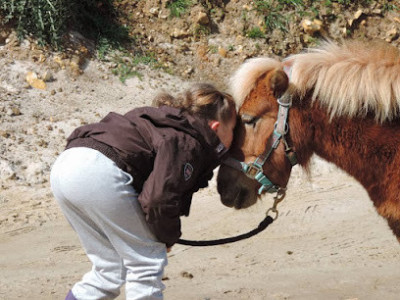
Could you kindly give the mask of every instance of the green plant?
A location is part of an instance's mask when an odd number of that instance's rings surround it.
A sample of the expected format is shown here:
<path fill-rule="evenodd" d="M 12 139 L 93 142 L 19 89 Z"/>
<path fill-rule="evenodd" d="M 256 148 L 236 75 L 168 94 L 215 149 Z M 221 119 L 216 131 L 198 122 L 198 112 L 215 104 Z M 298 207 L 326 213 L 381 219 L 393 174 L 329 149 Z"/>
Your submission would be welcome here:
<path fill-rule="evenodd" d="M 171 0 L 167 5 L 167 9 L 168 7 L 170 11 L 170 15 L 173 17 L 181 17 L 192 4 L 192 1 L 190 0 Z"/>
<path fill-rule="evenodd" d="M 278 0 L 278 3 L 283 5 L 296 7 L 301 8 L 305 8 L 306 6 L 303 0 Z"/>
<path fill-rule="evenodd" d="M 194 36 L 198 37 L 203 36 L 209 35 L 211 31 L 212 30 L 208 27 L 204 25 L 200 24 L 196 24 L 194 28 Z"/>
<path fill-rule="evenodd" d="M 14 26 L 20 39 L 28 35 L 32 35 L 41 45 L 49 45 L 57 49 L 62 47 L 62 40 L 67 30 L 70 29 L 76 30 L 88 38 L 100 43 L 102 53 L 106 49 L 105 45 L 107 44 L 112 47 L 118 47 L 129 40 L 129 29 L 117 23 L 117 13 L 113 5 L 113 0 L 71 0 L 67 1 L 63 0 L 0 0 L 0 14 L 3 24 L 7 23 Z"/>
<path fill-rule="evenodd" d="M 384 12 L 389 11 L 397 10 L 398 12 L 399 8 L 399 7 L 394 4 L 386 3 L 384 3 L 382 9 Z"/>
<path fill-rule="evenodd" d="M 273 30 L 276 28 L 277 28 L 285 32 L 287 32 L 287 27 L 288 21 L 287 23 L 287 18 L 280 14 L 280 13 L 273 11 L 272 12 L 264 17 L 265 24 L 266 28 L 267 28 L 272 31 Z"/>
<path fill-rule="evenodd" d="M 111 42 L 108 38 L 104 37 L 100 37 L 97 43 L 97 57 L 101 60 L 106 60 L 107 55 L 113 51 L 116 50 L 123 50 L 123 48 L 116 45 Z"/>
<path fill-rule="evenodd" d="M 354 1 L 348 0 L 337 0 L 337 3 L 344 5 L 349 5 Z"/>
<path fill-rule="evenodd" d="M 158 62 L 156 58 L 154 53 L 148 52 L 150 53 L 144 54 L 138 54 L 134 55 L 133 59 L 133 63 L 136 65 L 141 64 L 149 65 L 154 67 Z"/>
<path fill-rule="evenodd" d="M 128 79 L 132 77 L 137 77 L 142 81 L 143 75 L 137 70 L 139 65 L 147 65 L 153 68 L 163 68 L 156 58 L 155 54 L 150 52 L 146 53 L 138 53 L 132 54 L 128 52 L 122 52 L 116 51 L 111 59 L 116 65 L 111 72 L 118 77 L 123 84 Z"/>
<path fill-rule="evenodd" d="M 255 9 L 258 13 L 264 16 L 264 20 L 266 28 L 271 31 L 277 28 L 283 31 L 287 31 L 287 17 L 283 16 L 282 11 L 283 7 L 281 3 L 271 0 L 254 1 Z"/>
<path fill-rule="evenodd" d="M 140 72 L 137 71 L 133 65 L 127 64 L 125 62 L 121 61 L 117 66 L 117 67 L 112 70 L 112 73 L 117 76 L 118 76 L 121 82 L 124 83 L 128 79 L 137 76 L 141 81 L 143 76 Z"/>
<path fill-rule="evenodd" d="M 218 46 L 216 45 L 209 45 L 208 48 L 209 52 L 213 54 L 217 53 L 218 51 Z"/>
<path fill-rule="evenodd" d="M 0 12 L 3 17 L 2 23 L 4 24 L 12 22 L 15 26 L 20 40 L 28 34 L 33 34 L 38 40 L 39 44 L 51 44 L 56 47 L 60 46 L 61 35 L 60 34 L 66 27 L 67 15 L 66 13 L 67 9 L 65 6 L 64 1 L 60 0 L 53 1 L 47 0 L 38 0 L 34 1 L 20 0 L 8 1 L 10 0 L 0 0 Z"/>
<path fill-rule="evenodd" d="M 314 2 L 321 2 L 321 4 L 326 6 L 331 7 L 334 2 L 344 6 L 349 6 L 353 4 L 357 4 L 362 6 L 366 6 L 372 3 L 374 1 L 372 0 L 363 0 L 365 1 L 359 0 L 355 0 L 357 1 L 351 0 L 319 0 L 317 1 L 311 1 Z"/>
<path fill-rule="evenodd" d="M 264 38 L 265 36 L 264 32 L 262 32 L 262 30 L 258 27 L 254 27 L 247 32 L 247 36 L 250 38 L 256 39 L 257 38 Z"/>

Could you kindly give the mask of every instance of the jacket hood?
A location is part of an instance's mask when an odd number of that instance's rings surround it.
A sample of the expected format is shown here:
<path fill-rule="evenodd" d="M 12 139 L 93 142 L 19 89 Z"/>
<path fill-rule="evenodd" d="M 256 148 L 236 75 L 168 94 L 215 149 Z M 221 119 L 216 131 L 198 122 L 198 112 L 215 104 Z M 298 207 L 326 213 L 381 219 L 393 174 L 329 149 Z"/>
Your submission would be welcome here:
<path fill-rule="evenodd" d="M 153 107 L 144 107 L 133 110 L 137 115 L 148 120 L 158 127 L 169 127 L 187 133 L 196 139 L 205 147 L 214 149 L 216 156 L 219 158 L 225 154 L 228 150 L 223 144 L 215 132 L 208 126 L 208 121 L 195 116 L 182 109 L 175 108 L 167 106 L 163 106 L 156 109 Z"/>

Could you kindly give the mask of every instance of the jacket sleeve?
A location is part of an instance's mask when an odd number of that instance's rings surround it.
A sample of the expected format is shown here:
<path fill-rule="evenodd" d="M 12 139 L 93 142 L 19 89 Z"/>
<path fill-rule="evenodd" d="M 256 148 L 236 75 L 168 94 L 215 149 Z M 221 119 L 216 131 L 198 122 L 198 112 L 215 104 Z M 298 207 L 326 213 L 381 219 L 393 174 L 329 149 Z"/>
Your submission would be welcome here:
<path fill-rule="evenodd" d="M 173 245 L 178 240 L 181 235 L 181 224 L 180 217 L 182 202 L 189 196 L 188 192 L 193 190 L 199 170 L 198 170 L 202 163 L 201 154 L 198 147 L 179 144 L 177 139 L 164 140 L 157 148 L 157 153 L 155 158 L 153 170 L 145 182 L 141 193 L 138 198 L 144 212 L 150 228 L 159 240 L 164 243 L 169 247 Z M 187 169 L 188 163 L 191 167 Z"/>

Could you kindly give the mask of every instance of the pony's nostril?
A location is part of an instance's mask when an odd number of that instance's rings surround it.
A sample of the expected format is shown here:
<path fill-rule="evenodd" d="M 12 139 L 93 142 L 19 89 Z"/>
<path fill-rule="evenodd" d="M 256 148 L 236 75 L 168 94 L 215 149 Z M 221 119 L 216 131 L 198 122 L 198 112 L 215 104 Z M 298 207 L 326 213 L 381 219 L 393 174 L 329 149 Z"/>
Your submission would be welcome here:
<path fill-rule="evenodd" d="M 234 206 L 236 209 L 240 209 L 244 207 L 245 205 L 245 203 L 249 193 L 248 192 L 246 189 L 241 189 L 240 191 L 235 198 L 234 202 Z"/>
<path fill-rule="evenodd" d="M 220 198 L 222 203 L 222 204 L 228 207 L 233 207 L 234 205 L 234 201 L 232 201 L 232 197 L 226 196 L 228 195 L 222 195 L 222 193 Z"/>

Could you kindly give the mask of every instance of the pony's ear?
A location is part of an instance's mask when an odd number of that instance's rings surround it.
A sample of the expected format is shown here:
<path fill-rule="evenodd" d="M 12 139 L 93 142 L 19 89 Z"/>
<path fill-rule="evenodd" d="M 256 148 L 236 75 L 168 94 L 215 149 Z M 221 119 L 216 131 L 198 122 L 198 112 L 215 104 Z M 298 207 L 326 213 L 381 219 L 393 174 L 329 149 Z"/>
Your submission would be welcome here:
<path fill-rule="evenodd" d="M 288 77 L 285 72 L 281 69 L 277 69 L 275 70 L 274 70 L 272 75 L 270 78 L 270 86 L 276 98 L 280 97 L 287 89 L 289 85 L 289 81 Z"/>

